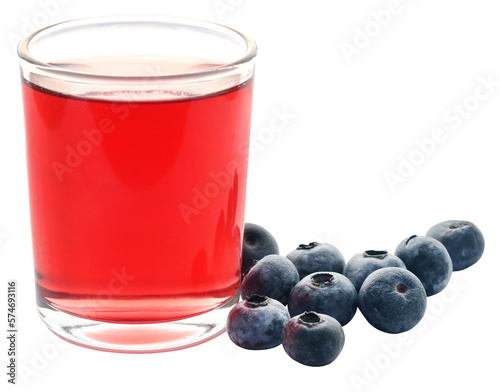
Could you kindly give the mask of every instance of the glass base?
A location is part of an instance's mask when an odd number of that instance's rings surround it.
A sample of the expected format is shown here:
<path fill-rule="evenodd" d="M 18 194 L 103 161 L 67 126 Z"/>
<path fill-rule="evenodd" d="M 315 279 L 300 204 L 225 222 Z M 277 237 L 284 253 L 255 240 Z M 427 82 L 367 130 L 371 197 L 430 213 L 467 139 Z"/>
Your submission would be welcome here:
<path fill-rule="evenodd" d="M 63 312 L 53 307 L 37 295 L 37 306 L 40 317 L 53 332 L 63 339 L 77 345 L 103 351 L 127 353 L 149 353 L 170 351 L 190 347 L 207 341 L 225 332 L 226 320 L 231 309 L 239 301 L 239 291 L 221 306 L 211 311 L 189 318 L 169 322 L 145 324 L 132 324 L 110 323 L 81 318 Z"/>

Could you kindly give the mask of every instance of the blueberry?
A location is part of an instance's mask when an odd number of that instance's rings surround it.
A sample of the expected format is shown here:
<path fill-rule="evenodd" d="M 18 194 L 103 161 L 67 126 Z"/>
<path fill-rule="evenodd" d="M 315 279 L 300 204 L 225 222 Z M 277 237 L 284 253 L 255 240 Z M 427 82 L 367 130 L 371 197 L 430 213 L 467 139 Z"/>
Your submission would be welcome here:
<path fill-rule="evenodd" d="M 407 268 L 403 262 L 399 257 L 390 254 L 386 251 L 367 250 L 365 252 L 356 254 L 349 260 L 344 268 L 343 273 L 354 285 L 357 291 L 359 291 L 360 287 L 368 275 L 378 269 L 386 267 L 394 267 Z"/>
<path fill-rule="evenodd" d="M 345 259 L 339 250 L 333 244 L 325 243 L 312 242 L 307 245 L 301 244 L 293 251 L 287 255 L 287 258 L 291 260 L 297 269 L 301 279 L 314 272 L 327 271 L 342 273 L 345 263 Z"/>
<path fill-rule="evenodd" d="M 440 223 L 434 226 L 428 231 L 426 235 L 435 239 L 442 243 L 447 250 L 451 258 L 453 266 L 453 270 L 457 271 L 465 269 L 476 263 L 481 257 L 483 253 L 485 245 L 484 237 L 478 227 L 471 222 L 456 220 L 448 220 Z"/>
<path fill-rule="evenodd" d="M 407 331 L 417 325 L 424 315 L 426 309 L 427 299 L 425 290 L 419 279 L 411 271 L 396 267 L 387 267 L 375 271 L 366 278 L 361 287 L 358 296 L 358 305 L 362 313 L 370 324 L 379 330 L 390 333 L 399 333 Z"/>
<path fill-rule="evenodd" d="M 430 237 L 413 235 L 400 243 L 396 249 L 395 253 L 405 264 L 408 270 L 414 273 L 421 281 L 426 291 L 427 296 L 431 296 L 439 292 L 445 288 L 451 278 L 452 268 L 452 264 L 451 259 L 445 247 L 438 241 Z"/>
<path fill-rule="evenodd" d="M 241 268 L 242 275 L 252 267 L 254 261 L 262 259 L 265 256 L 272 254 L 279 254 L 279 248 L 275 239 L 269 231 L 258 225 L 250 223 L 245 223 L 244 237 L 243 242 L 242 267 Z"/>
<path fill-rule="evenodd" d="M 317 272 L 304 277 L 291 291 L 288 301 L 288 309 L 291 316 L 295 316 L 306 311 L 314 311 L 319 313 L 326 314 L 334 318 L 343 326 L 347 324 L 355 315 L 357 308 L 357 292 L 355 288 L 348 278 L 336 272 Z"/>
<path fill-rule="evenodd" d="M 257 295 L 253 295 L 244 301 L 241 301 L 232 308 L 228 316 L 227 325 L 227 331 L 230 339 L 237 345 L 243 348 L 257 350 L 267 349 L 278 346 L 281 342 L 283 328 L 290 318 L 289 314 L 285 306 L 279 302 L 270 298 Z"/>
<path fill-rule="evenodd" d="M 243 299 L 254 294 L 257 294 L 275 299 L 286 305 L 290 292 L 295 285 L 299 282 L 299 275 L 295 267 L 291 261 L 285 257 L 278 255 L 268 255 L 257 262 L 247 273 L 244 278 L 241 287 L 241 294 Z"/>
<path fill-rule="evenodd" d="M 334 361 L 338 356 L 342 350 L 345 340 L 343 329 L 339 322 L 330 316 L 313 312 L 305 312 L 290 319 L 283 330 L 282 343 L 284 349 L 289 356 L 296 361 L 302 364 L 310 366 L 324 366 Z"/>

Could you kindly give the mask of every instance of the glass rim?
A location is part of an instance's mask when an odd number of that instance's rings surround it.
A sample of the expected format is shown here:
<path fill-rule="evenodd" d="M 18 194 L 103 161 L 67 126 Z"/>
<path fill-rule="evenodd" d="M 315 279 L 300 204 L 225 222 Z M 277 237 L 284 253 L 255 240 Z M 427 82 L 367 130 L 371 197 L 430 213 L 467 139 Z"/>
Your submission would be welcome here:
<path fill-rule="evenodd" d="M 41 28 L 23 38 L 18 44 L 17 53 L 19 58 L 30 65 L 51 74 L 84 79 L 89 78 L 96 80 L 115 80 L 132 82 L 144 80 L 144 76 L 118 75 L 101 74 L 71 70 L 39 60 L 29 52 L 29 44 L 39 35 L 61 27 L 81 27 L 99 23 L 114 22 L 115 24 L 141 22 L 172 23 L 181 24 L 187 27 L 200 27 L 215 32 L 221 32 L 226 31 L 226 35 L 235 34 L 241 38 L 246 46 L 245 52 L 235 60 L 206 69 L 187 73 L 165 74 L 154 75 L 155 80 L 168 82 L 172 81 L 210 77 L 235 69 L 242 65 L 249 63 L 257 56 L 257 45 L 251 38 L 237 30 L 222 24 L 201 19 L 161 15 L 151 15 L 127 14 L 125 15 L 112 15 L 80 18 L 64 21 Z"/>

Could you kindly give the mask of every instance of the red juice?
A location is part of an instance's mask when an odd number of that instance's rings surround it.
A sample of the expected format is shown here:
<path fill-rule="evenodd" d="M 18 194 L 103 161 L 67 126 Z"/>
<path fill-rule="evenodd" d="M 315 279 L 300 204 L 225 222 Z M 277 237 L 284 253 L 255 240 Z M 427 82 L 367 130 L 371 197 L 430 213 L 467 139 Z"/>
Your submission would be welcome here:
<path fill-rule="evenodd" d="M 249 133 L 253 81 L 207 96 L 169 101 L 89 99 L 52 92 L 24 80 L 23 87 L 34 260 L 38 295 L 57 309 L 80 317 L 111 322 L 128 323 L 160 322 L 184 318 L 212 310 L 225 302 L 238 291 L 240 280 L 240 265 L 248 155 L 246 149 Z"/>

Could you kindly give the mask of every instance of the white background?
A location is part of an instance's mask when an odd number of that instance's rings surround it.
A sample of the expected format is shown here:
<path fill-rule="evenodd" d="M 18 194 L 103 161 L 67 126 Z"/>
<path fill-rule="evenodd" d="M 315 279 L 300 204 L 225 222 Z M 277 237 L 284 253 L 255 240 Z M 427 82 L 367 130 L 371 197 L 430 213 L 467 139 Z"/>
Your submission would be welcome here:
<path fill-rule="evenodd" d="M 500 8 L 497 1 L 432 0 L 312 1 L 180 1 L 27 0 L 5 4 L 1 18 L 0 48 L 1 52 L 0 211 L 0 255 L 2 275 L 0 297 L 6 298 L 6 279 L 19 280 L 19 360 L 24 370 L 18 374 L 18 390 L 34 391 L 145 390 L 149 391 L 188 390 L 254 391 L 275 388 L 282 390 L 368 391 L 475 390 L 481 385 L 497 385 L 497 365 L 489 357 L 500 349 L 496 318 L 499 264 L 494 250 L 500 234 L 498 227 L 500 94 Z M 21 95 L 17 60 L 13 42 L 31 28 L 74 18 L 117 13 L 167 14 L 199 18 L 227 24 L 253 37 L 259 46 L 251 143 L 256 152 L 250 163 L 246 221 L 261 224 L 275 234 L 284 256 L 300 243 L 325 240 L 338 246 L 346 258 L 367 249 L 394 249 L 403 238 L 413 234 L 423 235 L 431 225 L 446 219 L 466 219 L 477 223 L 486 238 L 486 250 L 481 261 L 470 269 L 453 274 L 449 288 L 429 300 L 425 320 L 403 335 L 387 335 L 372 328 L 359 312 L 345 328 L 345 349 L 333 364 L 318 369 L 302 366 L 288 358 L 282 348 L 255 352 L 235 347 L 225 334 L 205 344 L 182 351 L 145 355 L 128 355 L 99 352 L 66 344 L 51 335 L 36 315 L 30 238 Z M 285 110 L 291 115 L 283 131 L 271 133 L 267 130 L 276 112 Z M 427 155 L 419 151 L 418 142 L 436 135 L 436 127 L 443 131 L 432 149 L 427 142 Z M 390 171 L 402 181 L 391 187 L 386 177 Z M 490 80 L 491 92 L 481 86 L 481 80 Z M 0 353 L 2 365 L 7 360 L 6 346 Z M 342 51 L 350 45 L 356 50 L 349 56 Z M 362 37 L 364 29 L 372 36 Z M 403 168 L 402 159 L 411 163 Z M 2 370 L 3 386 L 7 377 Z"/>

